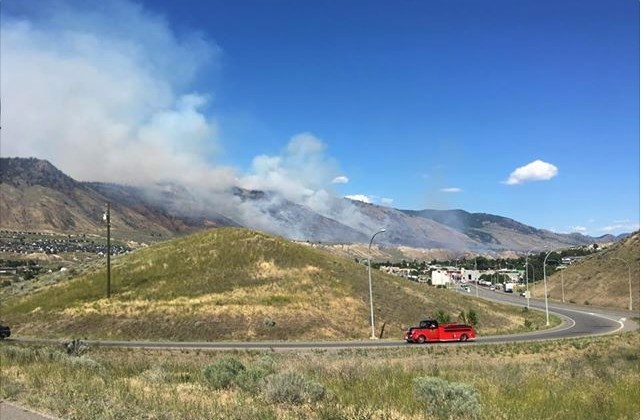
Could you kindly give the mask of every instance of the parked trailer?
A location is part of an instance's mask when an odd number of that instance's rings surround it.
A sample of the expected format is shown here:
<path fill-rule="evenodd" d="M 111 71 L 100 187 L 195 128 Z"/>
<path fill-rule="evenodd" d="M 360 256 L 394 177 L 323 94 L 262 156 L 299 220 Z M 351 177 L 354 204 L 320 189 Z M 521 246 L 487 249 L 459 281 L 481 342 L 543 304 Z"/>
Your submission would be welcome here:
<path fill-rule="evenodd" d="M 474 340 L 476 337 L 476 333 L 472 325 L 452 323 L 446 323 L 440 324 L 435 320 L 428 319 L 421 321 L 417 327 L 410 327 L 404 336 L 407 343 L 423 343 L 432 341 L 436 342 L 449 341 L 463 341 Z"/>

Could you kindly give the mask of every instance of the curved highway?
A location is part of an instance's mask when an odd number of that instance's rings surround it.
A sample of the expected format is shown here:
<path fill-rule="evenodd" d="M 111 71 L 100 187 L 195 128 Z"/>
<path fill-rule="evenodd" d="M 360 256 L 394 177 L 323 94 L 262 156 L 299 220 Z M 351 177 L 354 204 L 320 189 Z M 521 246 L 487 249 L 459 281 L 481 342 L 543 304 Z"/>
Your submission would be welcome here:
<path fill-rule="evenodd" d="M 549 312 L 558 316 L 563 320 L 560 326 L 545 330 L 518 334 L 478 337 L 475 342 L 481 344 L 547 340 L 611 334 L 622 331 L 631 331 L 639 328 L 639 324 L 629 318 L 639 317 L 639 313 L 620 310 L 587 307 L 583 306 L 555 303 L 548 301 Z M 402 340 L 383 340 L 349 341 L 289 342 L 285 341 L 271 342 L 190 342 L 112 341 L 82 340 L 90 346 L 158 349 L 191 349 L 236 350 L 265 349 L 276 350 L 333 349 L 398 347 L 408 345 Z M 479 298 L 521 306 L 527 306 L 526 299 L 517 295 L 500 292 L 494 292 L 479 287 Z M 61 343 L 65 340 L 55 340 L 23 338 L 18 337 L 6 341 L 29 343 Z M 544 302 L 540 300 L 530 299 L 530 308 L 544 310 Z M 473 287 L 471 292 L 474 296 L 476 291 Z"/>
<path fill-rule="evenodd" d="M 639 317 L 639 313 L 622 310 L 591 307 L 572 304 L 563 304 L 559 302 L 553 302 L 548 299 L 548 313 L 559 316 L 562 320 L 562 324 L 555 328 L 529 333 L 501 336 L 480 337 L 477 342 L 489 343 L 526 341 L 571 338 L 586 336 L 595 336 L 614 333 L 621 331 L 631 331 L 639 328 L 639 324 L 630 318 Z M 523 307 L 527 306 L 527 300 L 517 294 L 490 291 L 479 287 L 479 297 L 485 299 Z M 545 305 L 544 300 L 530 299 L 530 308 L 545 311 Z M 474 295 L 476 291 L 473 287 L 469 293 Z"/>

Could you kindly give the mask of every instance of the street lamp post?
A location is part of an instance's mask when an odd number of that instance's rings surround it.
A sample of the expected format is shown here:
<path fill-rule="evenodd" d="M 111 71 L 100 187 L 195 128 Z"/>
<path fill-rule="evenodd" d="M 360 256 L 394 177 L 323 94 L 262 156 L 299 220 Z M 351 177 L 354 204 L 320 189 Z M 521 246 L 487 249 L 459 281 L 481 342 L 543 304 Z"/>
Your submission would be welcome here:
<path fill-rule="evenodd" d="M 387 230 L 383 228 L 376 232 L 372 237 L 369 243 L 368 252 L 368 269 L 369 289 L 370 307 L 371 329 L 372 334 L 370 338 L 372 339 L 376 339 L 374 324 L 373 300 L 372 295 L 372 291 L 371 268 L 371 247 L 374 240 L 375 236 L 386 231 Z"/>
<path fill-rule="evenodd" d="M 562 303 L 565 303 L 564 290 L 564 284 L 563 271 L 565 270 L 561 270 L 561 277 L 562 295 Z"/>
<path fill-rule="evenodd" d="M 632 311 L 632 296 L 631 277 L 631 271 L 630 264 L 625 259 L 618 257 L 613 258 L 613 259 L 622 261 L 627 265 L 628 269 L 629 290 L 629 310 Z"/>
<path fill-rule="evenodd" d="M 548 300 L 547 291 L 546 270 L 546 262 L 549 255 L 554 251 L 550 250 L 546 255 L 544 259 L 543 265 L 544 281 L 544 294 L 545 302 L 546 322 L 546 326 L 549 326 L 549 321 Z"/>

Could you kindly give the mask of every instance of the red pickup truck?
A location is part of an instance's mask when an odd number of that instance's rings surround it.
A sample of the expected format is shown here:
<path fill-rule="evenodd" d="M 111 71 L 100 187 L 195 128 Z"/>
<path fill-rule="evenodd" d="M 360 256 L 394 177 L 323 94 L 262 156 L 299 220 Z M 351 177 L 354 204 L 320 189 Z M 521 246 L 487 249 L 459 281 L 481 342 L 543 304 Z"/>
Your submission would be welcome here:
<path fill-rule="evenodd" d="M 404 336 L 407 343 L 423 343 L 433 341 L 464 341 L 473 340 L 477 337 L 474 329 L 471 325 L 452 323 L 446 323 L 440 324 L 435 320 L 424 320 L 416 327 L 410 327 Z"/>

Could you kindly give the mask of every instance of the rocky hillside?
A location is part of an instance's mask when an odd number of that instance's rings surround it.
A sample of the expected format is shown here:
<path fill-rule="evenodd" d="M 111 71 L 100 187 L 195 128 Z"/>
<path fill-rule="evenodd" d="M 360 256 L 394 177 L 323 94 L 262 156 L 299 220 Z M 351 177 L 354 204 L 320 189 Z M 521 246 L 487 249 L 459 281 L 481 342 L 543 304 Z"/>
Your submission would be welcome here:
<path fill-rule="evenodd" d="M 177 219 L 159 209 L 150 207 L 141 202 L 134 203 L 115 200 L 102 194 L 88 185 L 76 181 L 66 175 L 47 161 L 35 159 L 3 158 L 0 162 L 0 228 L 19 231 L 41 231 L 67 233 L 95 233 L 104 235 L 105 227 L 102 221 L 107 202 L 112 201 L 111 219 L 114 237 L 146 240 L 173 236 L 178 232 L 190 231 L 190 227 L 185 221 Z"/>
<path fill-rule="evenodd" d="M 106 202 L 112 202 L 113 235 L 129 239 L 145 239 L 164 238 L 213 227 L 240 226 L 275 234 L 294 240 L 340 244 L 367 243 L 373 232 L 384 226 L 388 231 L 377 238 L 377 243 L 390 247 L 409 247 L 423 249 L 446 249 L 461 252 L 497 253 L 535 249 L 568 247 L 612 240 L 606 237 L 594 238 L 578 234 L 558 234 L 524 225 L 509 218 L 483 213 L 469 213 L 462 210 L 437 211 L 433 210 L 411 211 L 368 204 L 328 195 L 317 211 L 305 205 L 293 202 L 273 192 L 249 191 L 236 188 L 224 191 L 210 190 L 205 187 L 188 187 L 171 183 L 156 184 L 145 188 L 103 183 L 82 183 L 75 181 L 46 161 L 36 159 L 4 158 L 0 160 L 0 228 L 16 230 L 54 231 L 64 233 L 95 233 L 104 231 L 101 221 Z"/>

